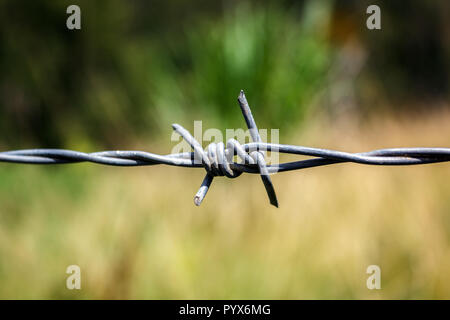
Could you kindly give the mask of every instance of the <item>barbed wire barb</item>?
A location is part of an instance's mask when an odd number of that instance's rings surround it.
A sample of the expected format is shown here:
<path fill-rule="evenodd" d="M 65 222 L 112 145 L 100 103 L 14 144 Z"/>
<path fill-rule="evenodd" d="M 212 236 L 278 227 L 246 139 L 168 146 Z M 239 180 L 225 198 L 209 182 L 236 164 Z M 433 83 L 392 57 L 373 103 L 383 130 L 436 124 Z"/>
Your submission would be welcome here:
<path fill-rule="evenodd" d="M 31 149 L 0 152 L 0 162 L 31 164 L 64 164 L 86 162 L 115 166 L 132 166 L 165 165 L 206 169 L 206 174 L 197 193 L 194 197 L 194 203 L 198 206 L 203 202 L 215 176 L 225 176 L 229 178 L 235 178 L 244 173 L 259 174 L 262 180 L 271 204 L 278 207 L 278 200 L 269 174 L 341 163 L 350 162 L 369 165 L 412 165 L 438 163 L 450 161 L 450 148 L 396 148 L 375 150 L 362 153 L 350 153 L 332 150 L 290 145 L 267 143 L 263 143 L 243 90 L 238 97 L 238 102 L 250 133 L 253 142 L 241 145 L 236 139 L 229 139 L 225 146 L 224 142 L 212 143 L 204 150 L 201 144 L 184 128 L 178 124 L 172 124 L 173 129 L 192 147 L 193 151 L 163 155 L 140 151 L 105 151 L 89 153 L 60 149 Z M 274 165 L 267 165 L 265 159 L 265 151 L 315 157 L 311 159 L 282 163 Z M 232 161 L 235 155 L 240 159 L 240 163 Z"/>

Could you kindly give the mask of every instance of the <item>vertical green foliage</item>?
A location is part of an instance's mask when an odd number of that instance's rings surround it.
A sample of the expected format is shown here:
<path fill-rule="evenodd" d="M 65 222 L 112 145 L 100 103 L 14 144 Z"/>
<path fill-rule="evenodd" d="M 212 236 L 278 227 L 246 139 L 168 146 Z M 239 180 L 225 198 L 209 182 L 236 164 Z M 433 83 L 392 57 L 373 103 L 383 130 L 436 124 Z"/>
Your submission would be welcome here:
<path fill-rule="evenodd" d="M 326 39 L 326 28 L 329 20 L 330 8 L 328 1 L 308 2 L 301 12 L 297 9 L 289 11 L 281 10 L 275 6 L 263 8 L 243 3 L 226 13 L 222 21 L 203 22 L 192 28 L 188 35 L 189 43 L 187 54 L 191 58 L 192 67 L 187 76 L 188 80 L 183 83 L 186 94 L 190 95 L 195 105 L 212 110 L 228 125 L 240 126 L 239 113 L 235 111 L 237 93 L 244 88 L 260 123 L 267 126 L 286 127 L 286 122 L 297 125 L 304 116 L 313 96 L 324 79 L 324 75 L 328 66 L 330 55 Z"/>
<path fill-rule="evenodd" d="M 115 1 L 104 3 L 89 1 L 77 1 L 81 9 L 81 30 L 67 30 L 66 25 L 66 8 L 71 1 L 16 2 L 7 0 L 0 4 L 0 144 L 16 148 L 38 146 L 78 148 L 89 148 L 90 143 L 109 148 L 127 145 L 138 136 L 161 133 L 172 122 L 188 122 L 194 119 L 208 120 L 208 126 L 227 127 L 243 127 L 236 100 L 240 88 L 245 90 L 261 127 L 283 127 L 283 134 L 288 132 L 289 125 L 298 127 L 322 81 L 329 62 L 329 48 L 326 41 L 326 29 L 330 14 L 330 1 L 307 1 L 303 6 L 285 7 L 275 3 L 240 2 L 220 8 L 216 5 L 201 13 L 195 9 L 201 2 L 188 6 L 179 2 L 175 8 L 154 3 Z M 167 19 L 154 19 L 161 11 Z M 188 11 L 180 16 L 181 7 Z"/>

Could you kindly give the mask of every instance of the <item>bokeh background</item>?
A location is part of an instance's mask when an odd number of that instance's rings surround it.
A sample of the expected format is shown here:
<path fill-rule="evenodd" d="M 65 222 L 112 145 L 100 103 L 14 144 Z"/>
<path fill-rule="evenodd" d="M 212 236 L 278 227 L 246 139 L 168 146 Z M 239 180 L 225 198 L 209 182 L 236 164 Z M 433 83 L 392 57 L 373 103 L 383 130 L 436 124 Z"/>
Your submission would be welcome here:
<path fill-rule="evenodd" d="M 204 128 L 246 128 L 236 101 L 240 88 L 245 90 L 259 128 L 280 128 L 280 142 L 358 152 L 387 147 L 450 147 L 449 71 L 450 67 L 450 3 L 444 0 L 428 1 L 214 1 L 199 0 L 141 1 L 17 1 L 1 0 L 0 5 L 0 149 L 45 148 L 66 148 L 89 152 L 112 149 L 135 149 L 168 154 L 173 146 L 170 124 L 176 122 L 191 130 L 194 120 L 203 120 Z M 272 177 L 280 202 L 279 210 L 270 206 L 258 176 L 243 175 L 237 180 L 217 179 L 203 204 L 198 208 L 193 205 L 193 197 L 203 177 L 205 170 L 168 167 L 117 168 L 86 164 L 60 166 L 0 165 L 0 298 L 129 299 L 217 299 L 221 298 L 292 299 L 334 298 L 343 299 L 450 299 L 450 167 L 447 163 L 412 167 L 379 167 L 345 164 L 280 174 Z M 73 264 L 81 266 L 82 290 L 66 290 L 66 267 Z M 80 5 L 82 30 L 70 31 L 66 28 L 66 9 L 71 3 Z M 366 267 L 375 264 L 382 268 L 381 290 L 366 289 Z M 371 4 L 380 5 L 382 30 L 366 29 L 366 8 Z"/>

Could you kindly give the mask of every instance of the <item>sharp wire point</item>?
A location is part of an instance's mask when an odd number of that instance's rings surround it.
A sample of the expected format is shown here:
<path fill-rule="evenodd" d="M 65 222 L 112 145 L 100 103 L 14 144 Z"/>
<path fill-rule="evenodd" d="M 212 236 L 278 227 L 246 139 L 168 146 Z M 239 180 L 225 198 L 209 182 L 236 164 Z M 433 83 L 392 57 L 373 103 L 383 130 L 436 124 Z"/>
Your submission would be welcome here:
<path fill-rule="evenodd" d="M 194 202 L 196 206 L 200 206 L 202 201 L 201 200 L 198 196 L 195 196 L 194 198 Z"/>

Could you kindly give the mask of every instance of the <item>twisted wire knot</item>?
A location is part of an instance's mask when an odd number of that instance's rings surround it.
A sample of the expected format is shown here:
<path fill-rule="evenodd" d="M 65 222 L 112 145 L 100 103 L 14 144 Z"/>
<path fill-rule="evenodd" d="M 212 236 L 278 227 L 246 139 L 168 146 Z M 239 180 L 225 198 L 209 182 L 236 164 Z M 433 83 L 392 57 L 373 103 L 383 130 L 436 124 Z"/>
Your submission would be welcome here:
<path fill-rule="evenodd" d="M 270 179 L 264 156 L 264 152 L 259 150 L 246 152 L 240 143 L 234 139 L 229 139 L 225 148 L 224 142 L 212 143 L 204 150 L 201 145 L 188 131 L 178 124 L 173 124 L 172 127 L 177 132 L 189 143 L 194 152 L 195 160 L 200 161 L 207 173 L 197 193 L 194 198 L 194 201 L 197 206 L 201 204 L 215 176 L 225 176 L 229 178 L 235 178 L 241 175 L 243 172 L 232 168 L 230 165 L 233 161 L 234 154 L 238 156 L 244 164 L 252 164 L 257 165 L 263 182 L 271 204 L 278 207 L 278 203 L 273 185 Z M 252 138 L 254 142 L 260 142 L 262 141 L 244 93 L 245 92 L 241 91 L 238 100 L 239 104 Z"/>
<path fill-rule="evenodd" d="M 233 163 L 233 158 L 236 154 L 240 160 L 240 164 L 248 164 L 252 165 L 256 164 L 260 161 L 258 155 L 262 151 L 251 151 L 247 152 L 237 140 L 233 139 L 229 139 L 225 147 L 224 142 L 212 143 L 208 145 L 208 146 L 201 154 L 195 153 L 198 159 L 200 159 L 207 173 L 213 176 L 225 176 L 229 178 L 235 178 L 241 175 L 243 172 L 231 168 L 230 164 Z"/>
<path fill-rule="evenodd" d="M 243 173 L 236 170 L 232 170 L 230 166 L 234 155 L 234 149 L 229 149 L 228 141 L 226 149 L 223 142 L 209 144 L 207 148 L 203 152 L 202 156 L 207 158 L 209 162 L 202 161 L 203 164 L 207 173 L 213 176 L 225 176 L 229 178 L 235 178 L 241 175 Z"/>

